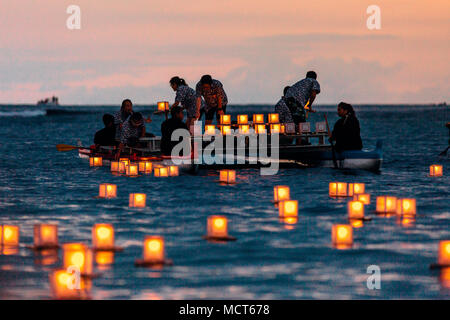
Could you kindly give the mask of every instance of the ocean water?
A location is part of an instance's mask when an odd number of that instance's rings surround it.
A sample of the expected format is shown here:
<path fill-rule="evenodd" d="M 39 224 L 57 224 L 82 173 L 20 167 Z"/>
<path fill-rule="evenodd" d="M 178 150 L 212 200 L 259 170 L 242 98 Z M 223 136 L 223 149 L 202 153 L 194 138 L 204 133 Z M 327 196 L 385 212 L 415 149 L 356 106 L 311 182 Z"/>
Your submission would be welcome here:
<path fill-rule="evenodd" d="M 61 251 L 58 261 L 51 265 L 41 265 L 32 251 L 25 246 L 33 243 L 33 224 L 46 222 L 59 224 L 59 242 L 78 242 L 91 243 L 91 228 L 94 223 L 112 223 L 116 230 L 116 243 L 126 249 L 114 255 L 114 264 L 96 269 L 102 275 L 92 281 L 92 296 L 96 299 L 417 299 L 448 299 L 450 295 L 450 276 L 429 270 L 429 265 L 437 260 L 438 240 L 450 239 L 450 200 L 449 157 L 441 158 L 437 155 L 448 146 L 448 130 L 444 124 L 450 120 L 450 110 L 447 106 L 357 106 L 356 111 L 361 124 L 364 148 L 373 149 L 378 138 L 384 142 L 384 162 L 380 174 L 362 171 L 343 171 L 326 168 L 284 169 L 274 176 L 260 176 L 257 169 L 237 170 L 237 185 L 225 186 L 217 184 L 217 171 L 205 170 L 194 176 L 185 175 L 164 179 L 147 176 L 132 178 L 113 176 L 107 167 L 90 169 L 87 160 L 78 158 L 76 151 L 58 152 L 54 146 L 59 143 L 76 144 L 78 139 L 85 145 L 91 145 L 95 131 L 102 127 L 102 113 L 116 111 L 118 106 L 72 106 L 63 109 L 86 112 L 69 115 L 46 116 L 44 109 L 31 106 L 0 106 L 0 224 L 14 224 L 20 226 L 20 248 L 14 255 L 0 255 L 0 299 L 51 299 L 48 277 L 49 271 L 61 265 Z M 366 211 L 373 219 L 354 231 L 354 247 L 349 250 L 337 250 L 331 246 L 331 225 L 337 223 L 346 223 L 346 201 L 328 198 L 329 181 L 364 182 L 373 199 Z M 417 216 L 413 224 L 405 224 L 395 217 L 384 217 L 373 215 L 375 196 L 384 194 L 417 199 Z M 134 260 L 142 256 L 142 242 L 145 235 L 164 235 L 167 257 L 173 260 L 174 265 L 160 270 L 135 268 Z M 299 218 L 295 225 L 287 225 L 279 220 L 277 210 L 271 202 L 275 185 L 289 185 L 292 198 L 299 201 Z M 229 218 L 229 231 L 238 241 L 222 244 L 209 243 L 201 238 L 206 233 L 206 218 L 213 214 L 223 214 Z M 96 199 L 99 184 L 106 182 L 118 184 L 118 197 L 112 200 Z M 369 265 L 378 265 L 381 272 L 381 289 L 372 291 L 367 286 Z M 322 121 L 324 112 L 332 125 L 337 119 L 335 106 L 317 106 L 318 113 L 310 116 L 310 122 Z M 128 194 L 134 192 L 147 193 L 147 207 L 143 209 L 128 209 Z M 270 112 L 271 106 L 229 106 L 230 114 Z M 440 162 L 444 167 L 444 178 L 428 178 L 429 165 Z M 162 116 L 152 116 L 153 122 L 147 125 L 147 130 L 159 135 Z M 151 114 L 155 106 L 136 106 L 145 116 Z"/>

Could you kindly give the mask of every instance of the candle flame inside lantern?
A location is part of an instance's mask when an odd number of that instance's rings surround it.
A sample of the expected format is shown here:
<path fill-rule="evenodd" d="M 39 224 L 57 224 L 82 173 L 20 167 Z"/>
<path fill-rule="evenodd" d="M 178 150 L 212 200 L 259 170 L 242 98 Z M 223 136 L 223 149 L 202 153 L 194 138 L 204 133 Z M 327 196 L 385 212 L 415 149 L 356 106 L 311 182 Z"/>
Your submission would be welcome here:
<path fill-rule="evenodd" d="M 179 174 L 179 167 L 175 165 L 171 165 L 170 167 L 169 165 L 169 176 L 178 176 Z"/>
<path fill-rule="evenodd" d="M 227 218 L 223 216 L 213 215 L 214 216 L 209 216 L 207 220 L 207 233 L 208 237 L 219 238 L 227 237 L 228 235 L 228 228 L 227 224 L 228 224 Z"/>
<path fill-rule="evenodd" d="M 347 225 L 337 224 L 332 226 L 332 241 L 333 245 L 339 249 L 342 249 L 351 247 L 353 243 L 353 234 L 352 225 Z"/>
<path fill-rule="evenodd" d="M 145 207 L 146 205 L 146 194 L 138 193 L 133 193 L 129 195 L 129 207 Z"/>
<path fill-rule="evenodd" d="M 281 131 L 281 125 L 279 124 L 271 124 L 270 127 L 270 132 L 273 134 L 282 132 Z"/>
<path fill-rule="evenodd" d="M 210 135 L 215 135 L 215 129 L 216 131 L 215 125 L 205 125 L 205 134 Z"/>
<path fill-rule="evenodd" d="M 158 111 L 168 111 L 169 109 L 169 102 L 165 101 L 160 101 L 162 102 L 158 102 L 157 105 Z"/>
<path fill-rule="evenodd" d="M 169 175 L 169 171 L 168 167 L 160 166 L 162 167 L 155 167 L 154 170 L 154 176 L 157 177 L 168 177 Z"/>
<path fill-rule="evenodd" d="M 348 218 L 351 219 L 363 219 L 364 217 L 364 204 L 360 201 L 352 201 L 348 202 Z"/>
<path fill-rule="evenodd" d="M 384 196 L 378 196 L 376 200 L 376 212 L 381 213 L 396 213 L 397 209 L 397 199 L 396 197 Z"/>
<path fill-rule="evenodd" d="M 269 119 L 269 123 L 272 124 L 279 123 L 279 114 L 277 113 L 271 113 L 271 115 L 270 113 L 268 117 Z"/>
<path fill-rule="evenodd" d="M 140 161 L 139 164 L 139 172 L 141 172 L 147 174 L 151 173 L 152 171 L 152 162 L 148 161 Z"/>
<path fill-rule="evenodd" d="M 36 224 L 38 225 L 34 225 L 34 246 L 37 247 L 54 247 L 58 246 L 58 237 L 57 226 L 52 224 Z"/>
<path fill-rule="evenodd" d="M 110 224 L 95 224 L 93 227 L 92 231 L 92 235 L 93 247 L 98 250 L 109 250 L 114 248 L 114 229 L 112 225 Z"/>
<path fill-rule="evenodd" d="M 438 259 L 438 263 L 439 265 L 448 266 L 450 267 L 450 240 L 439 241 Z"/>
<path fill-rule="evenodd" d="M 93 167 L 97 167 L 102 166 L 102 157 L 91 157 L 89 158 L 90 162 L 90 166 Z"/>
<path fill-rule="evenodd" d="M 364 205 L 369 205 L 370 203 L 370 195 L 368 194 L 363 193 L 361 194 L 355 194 L 353 198 L 354 201 L 359 201 L 363 202 Z"/>
<path fill-rule="evenodd" d="M 56 270 L 50 273 L 49 278 L 52 295 L 54 299 L 62 299 L 66 300 L 81 299 L 88 298 L 89 288 L 85 280 L 79 277 L 76 273 L 72 273 L 66 270 L 60 269 L 62 270 Z"/>
<path fill-rule="evenodd" d="M 363 194 L 365 191 L 365 184 L 363 183 L 350 183 L 348 187 L 349 187 L 348 194 L 348 196 L 351 196 L 359 194 Z"/>
<path fill-rule="evenodd" d="M 222 135 L 228 135 L 232 133 L 231 126 L 229 125 L 222 125 L 221 127 L 221 131 Z"/>
<path fill-rule="evenodd" d="M 265 124 L 256 124 L 254 130 L 255 128 L 255 133 L 260 134 L 266 133 L 266 128 Z"/>
<path fill-rule="evenodd" d="M 408 216 L 412 216 L 416 215 L 416 200 L 414 199 L 409 199 L 403 198 L 405 199 L 399 199 L 398 198 L 396 207 L 397 213 L 397 214 L 402 215 Z"/>
<path fill-rule="evenodd" d="M 164 262 L 165 258 L 164 241 L 163 237 L 159 236 L 146 236 L 144 242 L 143 254 L 143 258 L 145 262 L 154 263 Z"/>
<path fill-rule="evenodd" d="M 220 124 L 225 125 L 230 125 L 231 123 L 231 116 L 226 114 L 222 115 L 220 115 Z"/>
<path fill-rule="evenodd" d="M 283 200 L 285 201 L 280 201 L 278 205 L 279 211 L 279 216 L 281 217 L 285 217 L 294 216 L 294 217 L 298 216 L 298 201 L 296 200 Z"/>
<path fill-rule="evenodd" d="M 81 243 L 68 243 L 63 245 L 63 265 L 65 269 L 74 267 L 80 270 L 81 275 L 91 275 L 93 271 L 93 255 L 92 251 L 88 247 Z"/>
<path fill-rule="evenodd" d="M 219 179 L 221 183 L 232 184 L 236 182 L 236 174 L 235 170 L 231 170 L 223 169 L 225 170 L 220 170 L 219 175 Z"/>
<path fill-rule="evenodd" d="M 117 186 L 113 184 L 109 184 L 105 183 L 104 184 L 100 184 L 99 189 L 99 197 L 102 198 L 115 198 L 117 195 Z"/>
<path fill-rule="evenodd" d="M 441 165 L 431 165 L 430 168 L 430 176 L 437 177 L 439 177 L 443 175 L 443 166 Z"/>
<path fill-rule="evenodd" d="M 277 202 L 286 200 L 290 200 L 290 188 L 287 186 L 275 186 L 274 189 L 274 202 Z"/>
<path fill-rule="evenodd" d="M 253 117 L 253 124 L 263 124 L 264 122 L 264 115 L 262 114 L 254 114 Z"/>
<path fill-rule="evenodd" d="M 244 125 L 248 124 L 248 115 L 239 115 L 237 116 L 238 124 L 240 125 Z"/>
<path fill-rule="evenodd" d="M 7 246 L 14 247 L 19 245 L 19 228 L 18 226 L 8 225 L 0 225 L 0 246 Z"/>
<path fill-rule="evenodd" d="M 347 197 L 347 183 L 341 182 L 332 182 L 330 183 L 329 184 L 329 196 L 332 197 Z"/>

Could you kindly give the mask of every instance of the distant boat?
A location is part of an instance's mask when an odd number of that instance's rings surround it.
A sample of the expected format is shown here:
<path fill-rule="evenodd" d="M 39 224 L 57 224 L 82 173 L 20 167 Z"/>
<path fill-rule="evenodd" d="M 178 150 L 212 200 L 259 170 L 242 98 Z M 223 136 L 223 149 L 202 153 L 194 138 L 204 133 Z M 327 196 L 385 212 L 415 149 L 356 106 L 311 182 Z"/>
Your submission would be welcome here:
<path fill-rule="evenodd" d="M 59 106 L 59 104 L 58 97 L 54 96 L 50 97 L 52 98 L 46 98 L 38 101 L 37 104 L 39 106 Z"/>

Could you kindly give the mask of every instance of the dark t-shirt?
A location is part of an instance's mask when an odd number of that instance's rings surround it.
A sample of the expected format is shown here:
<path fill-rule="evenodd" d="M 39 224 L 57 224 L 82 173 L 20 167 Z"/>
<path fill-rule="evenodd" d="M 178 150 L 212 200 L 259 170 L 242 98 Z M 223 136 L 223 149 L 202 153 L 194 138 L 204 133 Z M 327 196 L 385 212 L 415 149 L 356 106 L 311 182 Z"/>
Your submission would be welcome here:
<path fill-rule="evenodd" d="M 185 123 L 178 119 L 172 118 L 171 119 L 165 120 L 161 125 L 161 131 L 162 135 L 161 140 L 161 150 L 162 154 L 167 155 L 171 155 L 172 150 L 174 146 L 178 144 L 181 140 L 181 138 L 180 137 L 180 141 L 171 141 L 171 137 L 173 132 L 178 129 L 183 129 L 188 130 L 188 129 Z"/>
<path fill-rule="evenodd" d="M 106 127 L 96 132 L 94 139 L 94 144 L 104 146 L 114 146 L 116 143 L 115 138 L 115 134 L 116 132 L 115 127 Z"/>
<path fill-rule="evenodd" d="M 336 151 L 353 150 L 361 150 L 363 146 L 362 141 L 360 135 L 360 127 L 358 119 L 354 116 L 347 116 L 338 120 L 335 125 L 332 133 L 333 137 L 336 142 Z"/>

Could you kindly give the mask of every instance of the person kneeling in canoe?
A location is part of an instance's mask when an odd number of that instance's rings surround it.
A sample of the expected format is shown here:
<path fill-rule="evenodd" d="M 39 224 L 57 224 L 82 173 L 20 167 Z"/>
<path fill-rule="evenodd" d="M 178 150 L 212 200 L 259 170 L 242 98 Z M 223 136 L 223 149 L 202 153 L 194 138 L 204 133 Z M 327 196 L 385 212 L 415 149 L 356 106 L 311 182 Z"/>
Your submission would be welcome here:
<path fill-rule="evenodd" d="M 336 143 L 335 147 L 338 152 L 349 150 L 361 150 L 363 147 L 361 138 L 360 133 L 360 125 L 353 108 L 350 104 L 344 102 L 340 102 L 337 109 L 337 114 L 341 117 L 335 124 L 332 133 L 331 140 L 334 140 Z"/>
<path fill-rule="evenodd" d="M 179 141 L 173 141 L 171 140 L 173 132 L 178 129 L 183 129 L 188 130 L 188 128 L 183 121 L 184 116 L 183 112 L 183 108 L 179 106 L 174 106 L 171 110 L 171 118 L 164 121 L 161 125 L 161 131 L 162 135 L 161 140 L 161 151 L 163 155 L 170 156 L 172 152 L 173 147 L 179 143 Z"/>
<path fill-rule="evenodd" d="M 171 109 L 177 106 L 182 105 L 183 109 L 186 109 L 187 115 L 187 119 L 186 124 L 189 129 L 200 116 L 200 109 L 203 101 L 199 95 L 197 94 L 195 90 L 191 88 L 186 84 L 185 80 L 177 76 L 170 78 L 170 85 L 176 93 L 175 101 L 172 106 Z"/>
<path fill-rule="evenodd" d="M 135 112 L 124 122 L 122 127 L 120 140 L 119 149 L 122 150 L 124 146 L 134 147 L 139 146 L 139 138 L 146 136 L 146 129 L 144 124 L 144 120 L 142 114 L 138 112 Z"/>
<path fill-rule="evenodd" d="M 104 114 L 103 117 L 103 122 L 105 127 L 97 132 L 96 133 L 94 137 L 94 143 L 97 147 L 100 146 L 114 146 L 116 145 L 116 141 L 115 137 L 116 133 L 116 129 L 114 123 L 114 116 L 110 114 Z"/>

